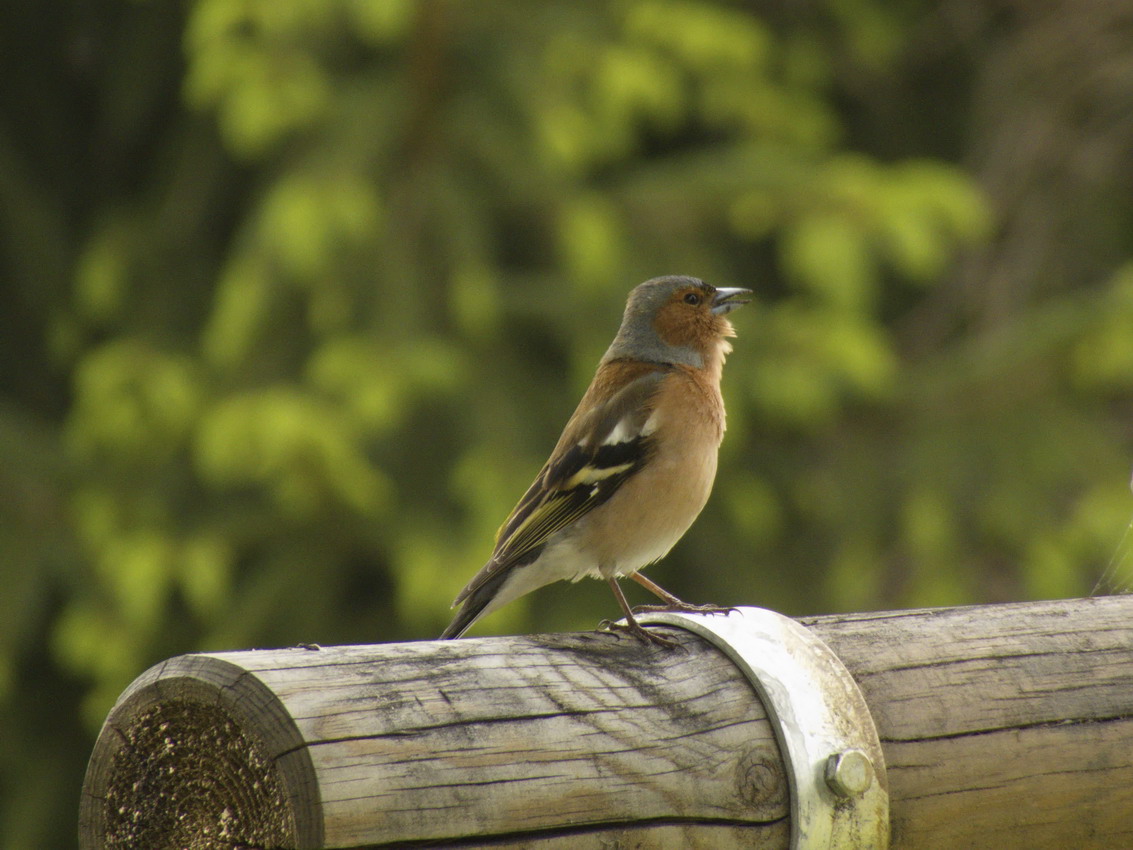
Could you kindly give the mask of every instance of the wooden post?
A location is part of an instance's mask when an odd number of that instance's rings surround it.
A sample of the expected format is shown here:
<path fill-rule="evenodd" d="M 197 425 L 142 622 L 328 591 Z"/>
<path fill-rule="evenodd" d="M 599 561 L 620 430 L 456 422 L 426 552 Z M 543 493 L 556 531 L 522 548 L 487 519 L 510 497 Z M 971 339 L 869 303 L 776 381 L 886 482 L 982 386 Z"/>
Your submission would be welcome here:
<path fill-rule="evenodd" d="M 351 848 L 462 846 L 565 848 L 631 847 L 788 848 L 790 831 L 787 784 L 773 730 L 749 682 L 723 654 L 691 634 L 673 628 L 679 649 L 645 646 L 625 636 L 596 633 L 194 655 L 172 659 L 146 672 L 125 692 L 108 718 L 92 755 L 80 806 L 80 847 Z M 1045 850 L 1133 847 L 1133 596 L 810 618 L 801 621 L 833 650 L 858 681 L 879 732 L 888 772 L 893 848 L 977 848 Z"/>

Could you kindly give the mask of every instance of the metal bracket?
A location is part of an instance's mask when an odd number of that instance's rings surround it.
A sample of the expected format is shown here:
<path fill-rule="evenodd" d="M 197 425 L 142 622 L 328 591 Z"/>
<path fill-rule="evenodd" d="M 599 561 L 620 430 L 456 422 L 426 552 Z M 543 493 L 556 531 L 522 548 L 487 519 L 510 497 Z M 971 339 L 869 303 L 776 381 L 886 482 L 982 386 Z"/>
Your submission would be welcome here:
<path fill-rule="evenodd" d="M 888 787 L 882 750 L 869 708 L 855 681 L 830 648 L 803 626 L 789 618 L 767 609 L 746 607 L 724 614 L 648 613 L 637 618 L 643 624 L 665 624 L 692 631 L 724 652 L 752 683 L 771 720 L 790 781 L 791 801 L 791 850 L 885 850 L 889 845 Z"/>

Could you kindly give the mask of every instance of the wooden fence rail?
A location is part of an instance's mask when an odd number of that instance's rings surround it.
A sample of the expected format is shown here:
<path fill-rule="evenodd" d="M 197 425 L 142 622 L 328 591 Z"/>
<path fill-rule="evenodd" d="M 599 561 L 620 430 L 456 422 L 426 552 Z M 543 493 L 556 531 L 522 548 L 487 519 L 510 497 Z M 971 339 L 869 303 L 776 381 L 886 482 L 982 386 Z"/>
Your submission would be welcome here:
<path fill-rule="evenodd" d="M 80 844 L 84 848 L 354 848 L 470 846 L 560 848 L 639 847 L 790 847 L 789 790 L 774 731 L 748 680 L 727 657 L 695 635 L 673 628 L 679 648 L 648 647 L 627 636 L 593 633 L 188 655 L 154 666 L 121 696 L 95 745 L 80 803 Z M 800 621 L 831 648 L 858 683 L 878 729 L 887 772 L 893 849 L 1108 850 L 1133 846 L 1133 596 L 806 618 Z"/>

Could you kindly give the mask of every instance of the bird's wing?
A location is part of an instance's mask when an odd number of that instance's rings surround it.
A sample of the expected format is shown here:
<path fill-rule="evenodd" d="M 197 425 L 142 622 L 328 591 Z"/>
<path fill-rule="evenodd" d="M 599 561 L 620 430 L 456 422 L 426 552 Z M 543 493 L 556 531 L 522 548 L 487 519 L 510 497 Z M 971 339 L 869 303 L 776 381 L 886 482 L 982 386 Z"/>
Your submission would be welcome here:
<path fill-rule="evenodd" d="M 498 532 L 496 545 L 491 559 L 460 594 L 454 604 L 458 604 L 502 570 L 532 562 L 550 537 L 607 501 L 625 481 L 640 469 L 648 459 L 655 422 L 652 403 L 655 391 L 668 370 L 658 366 L 649 368 L 603 401 L 594 404 L 589 393 L 568 425 L 554 453 Z"/>

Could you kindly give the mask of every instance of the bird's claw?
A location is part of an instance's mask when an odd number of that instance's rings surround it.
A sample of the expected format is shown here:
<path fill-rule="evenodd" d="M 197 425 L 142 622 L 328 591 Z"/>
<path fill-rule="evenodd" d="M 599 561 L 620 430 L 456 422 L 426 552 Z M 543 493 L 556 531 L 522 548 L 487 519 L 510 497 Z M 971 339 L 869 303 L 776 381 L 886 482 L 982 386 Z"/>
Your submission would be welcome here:
<path fill-rule="evenodd" d="M 627 633 L 641 641 L 668 648 L 678 647 L 679 643 L 675 640 L 658 634 L 643 627 L 635 621 L 621 622 L 614 622 L 604 618 L 598 625 L 598 629 L 602 631 Z"/>
<path fill-rule="evenodd" d="M 720 606 L 712 604 L 697 605 L 686 603 L 678 604 L 639 605 L 632 609 L 634 614 L 665 612 L 670 612 L 696 614 L 730 614 L 738 609 L 733 606 Z"/>

